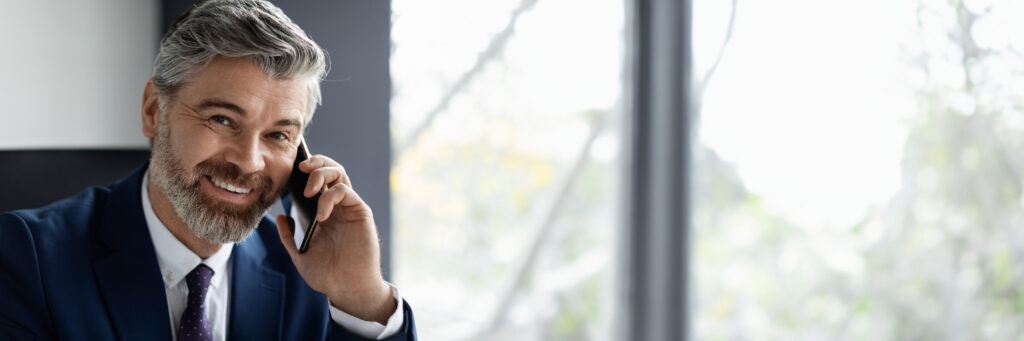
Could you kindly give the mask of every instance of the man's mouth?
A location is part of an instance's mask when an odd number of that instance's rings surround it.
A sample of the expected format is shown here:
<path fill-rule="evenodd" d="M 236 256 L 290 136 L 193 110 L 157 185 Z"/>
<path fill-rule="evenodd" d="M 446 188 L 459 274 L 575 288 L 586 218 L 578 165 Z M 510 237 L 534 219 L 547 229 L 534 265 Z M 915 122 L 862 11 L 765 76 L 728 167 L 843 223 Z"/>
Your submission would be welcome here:
<path fill-rule="evenodd" d="M 209 176 L 206 177 L 216 186 L 227 191 L 238 194 L 247 194 L 252 192 L 252 188 L 246 188 L 238 186 L 233 185 L 225 181 Z"/>

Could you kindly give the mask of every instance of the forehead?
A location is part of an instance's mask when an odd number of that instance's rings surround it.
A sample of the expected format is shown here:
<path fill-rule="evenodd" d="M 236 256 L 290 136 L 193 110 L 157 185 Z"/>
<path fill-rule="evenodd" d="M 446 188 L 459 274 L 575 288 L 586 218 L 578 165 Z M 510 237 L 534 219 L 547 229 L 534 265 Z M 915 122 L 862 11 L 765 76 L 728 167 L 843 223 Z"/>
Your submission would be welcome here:
<path fill-rule="evenodd" d="M 240 107 L 248 114 L 276 119 L 287 118 L 297 119 L 301 122 L 306 109 L 308 91 L 305 80 L 300 78 L 275 78 L 266 73 L 256 63 L 244 58 L 216 57 L 204 67 L 192 75 L 187 83 L 180 88 L 175 96 L 177 100 L 191 105 L 210 100 L 225 101 Z"/>

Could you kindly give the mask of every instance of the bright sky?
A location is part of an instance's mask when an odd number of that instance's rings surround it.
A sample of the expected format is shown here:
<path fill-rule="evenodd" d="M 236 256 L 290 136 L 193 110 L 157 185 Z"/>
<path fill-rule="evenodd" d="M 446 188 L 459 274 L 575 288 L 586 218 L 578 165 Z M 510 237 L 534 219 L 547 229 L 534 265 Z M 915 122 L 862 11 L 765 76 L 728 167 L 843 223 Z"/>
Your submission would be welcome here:
<path fill-rule="evenodd" d="M 915 24 L 912 1 L 873 0 L 850 2 L 804 0 L 740 1 L 733 39 L 706 93 L 698 139 L 736 167 L 748 189 L 762 197 L 770 208 L 807 227 L 847 228 L 858 220 L 870 206 L 887 200 L 900 186 L 900 158 L 906 135 L 905 119 L 914 112 L 913 81 L 922 77 L 910 69 L 900 48 Z M 706 69 L 718 49 L 728 19 L 729 1 L 705 1 L 695 1 L 695 49 L 698 76 Z"/>

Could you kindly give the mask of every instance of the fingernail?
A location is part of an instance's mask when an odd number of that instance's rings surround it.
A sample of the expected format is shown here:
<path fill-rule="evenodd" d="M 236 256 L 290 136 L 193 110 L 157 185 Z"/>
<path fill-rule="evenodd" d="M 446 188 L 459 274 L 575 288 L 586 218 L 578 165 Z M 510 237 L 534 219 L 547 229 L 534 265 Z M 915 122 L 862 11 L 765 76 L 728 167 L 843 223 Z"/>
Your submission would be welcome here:
<path fill-rule="evenodd" d="M 295 229 L 295 222 L 293 218 L 291 217 L 287 217 L 288 224 L 289 230 L 292 233 L 294 233 Z"/>

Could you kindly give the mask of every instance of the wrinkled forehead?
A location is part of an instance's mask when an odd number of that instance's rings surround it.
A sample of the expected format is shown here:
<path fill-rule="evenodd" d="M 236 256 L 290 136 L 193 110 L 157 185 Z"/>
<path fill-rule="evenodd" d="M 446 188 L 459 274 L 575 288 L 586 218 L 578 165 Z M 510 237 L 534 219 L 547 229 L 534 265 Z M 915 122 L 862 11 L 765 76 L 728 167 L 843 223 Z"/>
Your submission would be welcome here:
<path fill-rule="evenodd" d="M 254 63 L 244 58 L 226 58 L 218 57 L 194 73 L 180 89 L 175 97 L 181 102 L 194 107 L 202 104 L 204 107 L 226 109 L 256 118 L 263 116 L 274 116 L 265 118 L 297 120 L 305 125 L 309 102 L 309 78 L 281 78 L 270 75 Z"/>
<path fill-rule="evenodd" d="M 275 90 L 263 94 L 267 99 L 284 100 L 289 104 L 287 109 L 294 109 L 296 105 L 300 107 L 301 119 L 303 130 L 307 127 L 316 108 L 320 101 L 320 74 L 315 70 L 289 76 L 276 75 L 247 57 L 233 57 L 217 56 L 206 63 L 194 65 L 186 75 L 182 84 L 161 94 L 161 107 L 166 106 L 168 100 L 175 100 L 185 92 L 191 95 L 225 92 L 255 93 L 261 84 L 272 83 L 275 87 L 267 90 Z M 292 99 L 302 99 L 298 103 Z"/>

